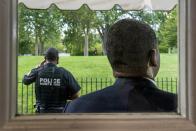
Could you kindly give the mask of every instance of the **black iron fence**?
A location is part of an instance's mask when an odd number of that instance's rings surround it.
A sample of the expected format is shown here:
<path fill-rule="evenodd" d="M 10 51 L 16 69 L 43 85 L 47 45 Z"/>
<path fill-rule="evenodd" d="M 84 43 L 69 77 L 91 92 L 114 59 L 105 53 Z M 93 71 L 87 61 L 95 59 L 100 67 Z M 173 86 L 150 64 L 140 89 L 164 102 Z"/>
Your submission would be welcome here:
<path fill-rule="evenodd" d="M 35 97 L 34 84 L 32 84 L 27 86 L 22 83 L 23 82 L 18 82 L 18 100 L 17 98 L 18 104 L 18 114 L 33 114 L 35 111 L 34 105 L 35 103 Z M 104 88 L 113 84 L 114 80 L 113 78 L 80 78 L 82 79 L 77 79 L 81 87 L 80 95 L 84 95 L 90 93 Z M 157 78 L 155 81 L 157 85 L 160 89 L 165 91 L 168 92 L 176 93 L 177 91 L 177 78 Z"/>

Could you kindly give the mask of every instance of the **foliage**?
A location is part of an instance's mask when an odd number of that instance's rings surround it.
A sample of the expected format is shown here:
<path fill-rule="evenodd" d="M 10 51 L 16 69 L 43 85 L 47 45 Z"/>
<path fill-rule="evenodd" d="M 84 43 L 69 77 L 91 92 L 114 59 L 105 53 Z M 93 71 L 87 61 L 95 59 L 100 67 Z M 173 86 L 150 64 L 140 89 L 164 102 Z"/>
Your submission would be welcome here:
<path fill-rule="evenodd" d="M 28 17 L 30 13 L 28 10 L 27 12 L 23 6 L 19 6 L 19 13 L 18 11 L 19 17 L 18 15 L 19 20 L 19 24 L 18 28 L 19 32 L 18 34 L 19 38 L 18 36 L 19 46 L 19 54 L 30 54 L 32 53 L 32 49 L 31 51 L 33 45 L 32 43 L 33 41 L 31 37 L 32 34 L 31 27 L 28 23 Z"/>
<path fill-rule="evenodd" d="M 163 47 L 169 49 L 169 48 L 173 49 L 171 48 L 176 48 L 177 46 L 177 10 L 176 8 L 168 14 L 166 20 L 160 27 L 158 34 L 160 47 Z M 168 53 L 168 50 L 167 51 Z"/>
<path fill-rule="evenodd" d="M 102 44 L 100 43 L 97 43 L 93 44 L 93 46 L 90 46 L 89 53 L 90 56 L 99 56 L 103 55 Z"/>
<path fill-rule="evenodd" d="M 80 54 L 80 52 L 84 52 L 84 55 L 88 55 L 88 47 L 90 42 L 91 44 L 92 40 L 92 32 L 93 34 L 92 26 L 94 19 L 94 12 L 93 12 L 85 5 L 83 5 L 79 10 L 73 11 L 63 11 L 63 18 L 65 30 L 64 31 L 64 37 L 63 42 L 68 52 L 74 55 L 75 53 L 76 52 Z"/>
<path fill-rule="evenodd" d="M 99 50 L 96 55 L 100 55 L 105 54 L 105 37 L 108 30 L 111 25 L 118 20 L 125 18 L 131 18 L 146 22 L 154 29 L 158 37 L 158 41 L 161 52 L 168 52 L 168 49 L 171 48 L 177 47 L 177 24 L 176 9 L 170 12 L 157 11 L 147 10 L 148 9 L 137 11 L 123 11 L 120 7 L 116 6 L 110 10 L 104 11 L 93 11 L 89 9 L 87 5 L 83 5 L 80 9 L 76 10 L 67 10 L 63 11 L 53 6 L 46 10 L 33 10 L 27 9 L 24 5 L 20 4 L 19 7 L 19 46 L 19 53 L 22 54 L 30 53 L 32 54 L 39 55 L 43 54 L 44 50 L 49 47 L 54 47 L 58 48 L 62 52 L 66 52 L 72 55 L 91 55 L 95 55 L 95 49 Z"/>
<path fill-rule="evenodd" d="M 114 6 L 111 10 L 103 11 L 96 11 L 96 18 L 94 23 L 94 27 L 97 31 L 98 32 L 100 37 L 102 41 L 102 43 L 103 53 L 106 54 L 105 46 L 106 40 L 106 34 L 108 31 L 110 26 L 118 20 L 119 20 L 121 16 L 125 13 L 127 13 L 120 9 L 120 7 L 116 6 Z"/>
<path fill-rule="evenodd" d="M 19 17 L 19 46 L 21 53 L 28 47 L 28 43 L 29 44 L 33 45 L 28 48 L 33 48 L 32 47 L 34 46 L 34 52 L 35 55 L 39 55 L 43 54 L 46 45 L 50 46 L 51 44 L 52 46 L 57 44 L 60 43 L 61 40 L 60 39 L 61 31 L 60 31 L 62 23 L 60 22 L 62 22 L 60 13 L 58 9 L 54 7 L 52 7 L 47 10 L 32 10 L 27 8 L 22 4 L 20 4 L 19 7 L 19 13 L 18 11 Z"/>
<path fill-rule="evenodd" d="M 128 14 L 131 18 L 141 21 L 142 21 L 148 24 L 156 31 L 158 30 L 161 24 L 165 22 L 167 14 L 167 12 L 161 11 L 144 10 L 139 10 L 141 11 L 129 11 Z"/>
<path fill-rule="evenodd" d="M 166 45 L 161 44 L 160 46 L 159 44 L 159 51 L 162 53 L 168 53 L 168 46 Z"/>

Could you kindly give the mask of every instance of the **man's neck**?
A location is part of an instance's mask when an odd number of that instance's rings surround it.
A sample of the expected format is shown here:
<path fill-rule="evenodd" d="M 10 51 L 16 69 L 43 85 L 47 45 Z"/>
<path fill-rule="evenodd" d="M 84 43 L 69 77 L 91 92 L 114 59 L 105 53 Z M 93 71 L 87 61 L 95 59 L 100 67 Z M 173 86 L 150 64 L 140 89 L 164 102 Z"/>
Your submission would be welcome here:
<path fill-rule="evenodd" d="M 46 60 L 46 64 L 51 63 L 57 65 L 57 62 L 55 61 L 50 61 Z"/>
<path fill-rule="evenodd" d="M 131 77 L 140 77 L 146 79 L 150 81 L 156 85 L 155 80 L 154 82 L 154 78 L 152 78 L 146 74 L 134 74 L 128 73 L 118 72 L 114 71 L 116 72 L 113 72 L 114 77 L 119 78 L 117 77 L 122 77 L 126 78 Z"/>
<path fill-rule="evenodd" d="M 147 77 L 143 77 L 146 79 L 150 81 L 155 85 L 156 85 L 156 84 L 155 80 Z"/>
<path fill-rule="evenodd" d="M 129 73 L 121 72 L 113 71 L 114 78 L 115 77 L 148 77 L 150 76 L 146 75 L 146 73 Z"/>

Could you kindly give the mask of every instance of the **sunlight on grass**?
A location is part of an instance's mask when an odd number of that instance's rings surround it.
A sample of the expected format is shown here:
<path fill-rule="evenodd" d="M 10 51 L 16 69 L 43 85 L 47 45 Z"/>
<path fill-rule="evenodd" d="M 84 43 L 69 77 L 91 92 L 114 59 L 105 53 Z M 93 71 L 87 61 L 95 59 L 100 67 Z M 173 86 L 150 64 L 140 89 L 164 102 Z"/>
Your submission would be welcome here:
<path fill-rule="evenodd" d="M 76 78 L 87 78 L 85 77 L 92 78 L 113 78 L 112 71 L 111 67 L 108 61 L 106 56 L 91 56 L 87 57 L 79 56 L 72 56 L 70 57 L 60 57 L 60 61 L 58 66 L 64 67 L 65 68 L 71 72 Z M 177 77 L 178 73 L 178 69 L 177 54 L 161 54 L 161 64 L 159 72 L 157 77 Z M 18 80 L 21 81 L 24 74 L 27 74 L 30 70 L 38 65 L 43 60 L 43 56 L 20 56 L 18 59 Z"/>

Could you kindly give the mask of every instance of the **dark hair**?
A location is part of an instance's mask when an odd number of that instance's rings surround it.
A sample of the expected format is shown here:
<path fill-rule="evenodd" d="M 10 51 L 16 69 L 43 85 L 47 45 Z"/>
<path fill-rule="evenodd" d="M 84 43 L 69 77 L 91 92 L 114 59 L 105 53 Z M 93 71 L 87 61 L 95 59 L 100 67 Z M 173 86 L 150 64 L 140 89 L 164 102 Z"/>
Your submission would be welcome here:
<path fill-rule="evenodd" d="M 107 56 L 112 67 L 114 71 L 128 72 L 132 69 L 138 70 L 146 68 L 148 60 L 149 60 L 149 51 L 154 48 L 156 48 L 156 37 L 155 33 L 151 27 L 147 24 L 143 22 L 134 20 L 132 19 L 123 19 L 117 22 L 118 23 L 113 24 L 107 33 L 106 48 Z"/>
<path fill-rule="evenodd" d="M 58 50 L 54 48 L 49 48 L 45 53 L 45 59 L 47 59 L 49 61 L 54 61 L 58 59 L 59 55 L 58 54 Z"/>

